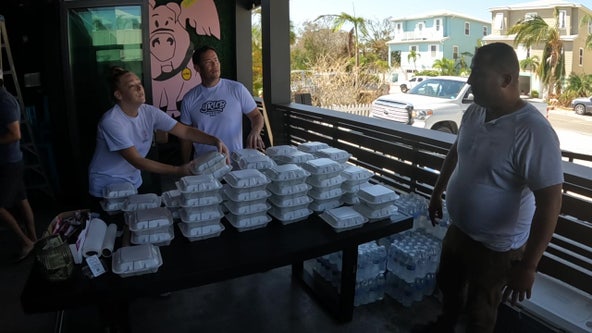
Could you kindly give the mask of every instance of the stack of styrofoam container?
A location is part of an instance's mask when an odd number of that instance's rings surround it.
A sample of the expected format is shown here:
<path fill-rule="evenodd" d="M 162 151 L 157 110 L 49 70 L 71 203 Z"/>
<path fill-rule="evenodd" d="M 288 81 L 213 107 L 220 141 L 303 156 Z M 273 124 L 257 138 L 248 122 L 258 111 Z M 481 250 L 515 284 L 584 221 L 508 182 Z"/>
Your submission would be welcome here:
<path fill-rule="evenodd" d="M 184 236 L 191 241 L 219 236 L 225 227 L 220 223 L 223 215 L 220 205 L 222 201 L 222 197 L 221 193 L 222 183 L 211 174 L 183 177 L 177 183 L 177 187 L 181 194 L 179 201 L 181 208 L 180 213 L 181 223 L 179 223 L 179 228 Z"/>
<path fill-rule="evenodd" d="M 209 174 L 213 175 L 215 179 L 220 179 L 227 173 L 232 170 L 232 166 L 226 163 L 226 156 L 216 151 L 212 151 L 202 154 L 204 155 L 199 156 L 193 160 L 193 169 L 192 171 L 194 175 L 202 175 Z"/>
<path fill-rule="evenodd" d="M 265 189 L 270 182 L 269 178 L 259 170 L 255 169 L 243 169 L 229 172 L 223 179 L 227 182 L 223 192 L 226 200 L 222 203 L 228 211 L 225 216 L 232 226 L 239 231 L 245 231 L 264 227 L 271 221 L 271 217 L 267 213 L 270 207 L 267 198 L 270 194 Z"/>
<path fill-rule="evenodd" d="M 131 233 L 130 241 L 134 244 L 153 244 L 157 246 L 162 246 L 169 245 L 174 237 L 174 232 L 173 219 L 169 210 L 165 207 L 155 207 L 151 208 L 147 208 L 130 211 L 125 214 L 126 223 L 128 226 Z"/>
<path fill-rule="evenodd" d="M 369 181 L 373 174 L 368 170 L 364 168 L 357 166 L 351 165 L 347 165 L 343 171 L 341 175 L 345 179 L 342 185 L 343 194 L 342 197 L 342 201 L 346 204 L 353 205 L 359 203 L 359 199 L 357 194 L 360 188 L 363 188 L 371 185 Z"/>
<path fill-rule="evenodd" d="M 385 291 L 386 247 L 379 245 L 374 241 L 358 245 L 358 254 L 354 300 L 354 306 L 372 303 L 383 299 Z M 341 281 L 342 259 L 342 252 L 336 252 L 325 256 L 316 258 L 313 267 L 314 271 L 324 279 L 332 284 L 335 288 L 339 289 Z"/>
<path fill-rule="evenodd" d="M 265 170 L 277 164 L 271 158 L 260 151 L 255 149 L 248 148 L 244 148 L 236 151 L 231 154 L 231 158 L 233 162 L 237 169 L 250 169 Z"/>
<path fill-rule="evenodd" d="M 103 198 L 105 199 L 100 201 L 101 207 L 105 212 L 112 213 L 120 212 L 122 209 L 125 201 L 127 197 L 137 194 L 137 190 L 134 185 L 128 182 L 124 182 L 120 183 L 116 183 L 107 185 L 103 190 Z"/>
<path fill-rule="evenodd" d="M 283 224 L 287 224 L 301 221 L 307 218 L 313 212 L 307 206 L 313 201 L 307 194 L 310 187 L 306 184 L 306 180 L 310 173 L 299 166 L 295 164 L 281 164 L 273 167 L 264 171 L 265 174 L 271 181 L 267 188 L 273 193 L 268 199 L 271 205 L 269 213 Z"/>
<path fill-rule="evenodd" d="M 124 201 L 121 210 L 125 212 L 129 212 L 146 209 L 160 207 L 161 205 L 161 197 L 154 193 L 146 193 L 144 194 L 136 194 L 128 196 Z"/>
<path fill-rule="evenodd" d="M 316 158 L 318 159 L 309 160 L 301 166 L 311 174 L 305 181 L 312 186 L 308 194 L 314 201 L 308 207 L 316 212 L 321 212 L 330 209 L 338 207 L 342 205 L 341 197 L 343 193 L 341 185 L 345 179 L 340 175 L 343 169 L 343 164 L 328 158 Z"/>
<path fill-rule="evenodd" d="M 397 212 L 398 208 L 394 203 L 399 197 L 394 190 L 382 185 L 373 185 L 361 188 L 358 192 L 358 196 L 360 200 L 360 203 L 354 205 L 353 207 L 372 222 L 389 218 Z"/>

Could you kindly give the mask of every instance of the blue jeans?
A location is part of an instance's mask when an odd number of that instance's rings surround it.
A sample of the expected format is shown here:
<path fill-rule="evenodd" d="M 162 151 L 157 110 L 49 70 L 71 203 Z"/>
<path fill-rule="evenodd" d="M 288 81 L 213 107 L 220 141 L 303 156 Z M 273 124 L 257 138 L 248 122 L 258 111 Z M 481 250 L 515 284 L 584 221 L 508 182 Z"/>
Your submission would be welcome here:
<path fill-rule="evenodd" d="M 438 286 L 442 293 L 443 299 L 443 311 L 440 320 L 450 324 L 451 326 L 455 325 L 463 309 L 467 316 L 466 332 L 476 332 L 485 333 L 494 331 L 497 315 L 497 311 L 502 295 L 502 289 L 506 284 L 509 271 L 513 263 L 520 260 L 524 252 L 524 246 L 518 249 L 501 252 L 497 252 L 487 248 L 483 244 L 472 239 L 452 223 L 449 228 L 442 243 L 442 252 L 437 277 Z"/>

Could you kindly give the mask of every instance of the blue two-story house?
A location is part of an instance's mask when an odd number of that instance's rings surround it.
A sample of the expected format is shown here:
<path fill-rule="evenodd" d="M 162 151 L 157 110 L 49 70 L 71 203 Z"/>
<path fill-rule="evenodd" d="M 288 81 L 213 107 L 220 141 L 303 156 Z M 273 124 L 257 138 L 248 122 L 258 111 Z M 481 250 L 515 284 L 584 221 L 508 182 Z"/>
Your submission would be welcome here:
<path fill-rule="evenodd" d="M 458 13 L 447 11 L 437 11 L 411 17 L 392 18 L 395 26 L 394 39 L 386 43 L 389 49 L 389 62 L 398 73 L 402 74 L 404 80 L 411 73 L 427 69 L 431 69 L 435 60 L 444 58 L 453 59 L 458 63 L 462 59 L 469 65 L 473 53 L 482 38 L 491 33 L 491 24 L 492 23 Z"/>

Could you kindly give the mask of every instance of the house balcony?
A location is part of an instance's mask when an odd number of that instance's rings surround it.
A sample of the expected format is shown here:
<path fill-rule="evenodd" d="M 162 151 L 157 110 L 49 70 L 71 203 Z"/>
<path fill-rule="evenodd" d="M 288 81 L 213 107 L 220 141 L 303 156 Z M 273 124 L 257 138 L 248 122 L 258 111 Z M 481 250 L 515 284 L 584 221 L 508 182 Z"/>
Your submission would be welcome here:
<path fill-rule="evenodd" d="M 424 29 L 420 31 L 417 30 L 411 31 L 396 32 L 394 37 L 393 42 L 405 42 L 414 41 L 435 40 L 440 39 L 444 37 L 442 31 L 437 31 L 434 29 Z"/>

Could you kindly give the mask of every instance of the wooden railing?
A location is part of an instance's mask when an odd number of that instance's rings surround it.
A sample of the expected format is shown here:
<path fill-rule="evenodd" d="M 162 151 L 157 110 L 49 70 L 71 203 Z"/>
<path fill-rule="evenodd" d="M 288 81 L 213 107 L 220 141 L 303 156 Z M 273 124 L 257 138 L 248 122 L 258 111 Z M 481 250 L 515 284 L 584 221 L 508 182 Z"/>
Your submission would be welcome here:
<path fill-rule="evenodd" d="M 346 113 L 296 104 L 289 105 L 274 105 L 271 112 L 283 112 L 286 122 L 283 128 L 285 132 L 283 138 L 276 138 L 276 144 L 297 144 L 308 141 L 318 141 L 325 142 L 334 147 L 346 150 L 352 154 L 350 162 L 366 168 L 374 172 L 373 181 L 389 185 L 401 192 L 414 192 L 429 198 L 445 156 L 455 139 L 453 135 Z M 592 295 L 592 204 L 592 168 L 565 161 L 564 166 L 565 179 L 562 210 L 554 236 L 539 266 L 539 271 L 563 281 L 570 285 Z"/>

